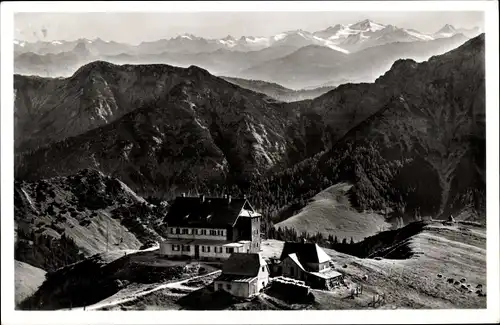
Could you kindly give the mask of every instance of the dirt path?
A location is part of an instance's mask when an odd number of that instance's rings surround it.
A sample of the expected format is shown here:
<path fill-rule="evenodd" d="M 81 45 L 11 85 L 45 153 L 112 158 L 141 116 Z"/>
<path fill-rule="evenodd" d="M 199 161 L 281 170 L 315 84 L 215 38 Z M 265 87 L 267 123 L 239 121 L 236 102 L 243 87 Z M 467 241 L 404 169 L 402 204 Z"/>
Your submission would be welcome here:
<path fill-rule="evenodd" d="M 158 286 L 151 289 L 140 292 L 136 292 L 131 296 L 102 303 L 98 303 L 85 307 L 85 310 L 83 307 L 68 309 L 62 309 L 60 310 L 84 311 L 82 310 L 88 311 L 101 309 L 101 308 L 114 306 L 128 302 L 132 301 L 142 296 L 144 296 L 160 290 L 169 288 L 172 289 L 176 289 L 193 291 L 199 289 L 183 285 L 185 283 L 192 280 L 209 276 L 222 272 L 219 270 L 213 272 L 201 275 L 178 281 L 164 284 Z"/>

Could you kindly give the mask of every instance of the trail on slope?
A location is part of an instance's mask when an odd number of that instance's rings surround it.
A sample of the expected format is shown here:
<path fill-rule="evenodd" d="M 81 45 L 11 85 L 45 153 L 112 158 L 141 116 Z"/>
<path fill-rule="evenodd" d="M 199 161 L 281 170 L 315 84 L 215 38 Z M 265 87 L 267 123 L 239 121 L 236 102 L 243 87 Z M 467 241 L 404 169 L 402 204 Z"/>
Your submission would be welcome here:
<path fill-rule="evenodd" d="M 202 278 L 216 274 L 222 272 L 219 270 L 213 272 L 178 281 L 159 285 L 151 289 L 137 292 L 133 293 L 131 296 L 124 298 L 116 298 L 111 297 L 104 300 L 106 302 L 100 302 L 89 306 L 69 309 L 63 309 L 61 310 L 83 311 L 97 310 L 106 307 L 110 307 L 129 302 L 141 297 L 163 289 L 177 289 L 189 291 L 194 291 L 198 289 L 183 285 L 183 284 L 196 279 Z M 113 296 L 119 295 L 121 293 L 119 292 Z"/>

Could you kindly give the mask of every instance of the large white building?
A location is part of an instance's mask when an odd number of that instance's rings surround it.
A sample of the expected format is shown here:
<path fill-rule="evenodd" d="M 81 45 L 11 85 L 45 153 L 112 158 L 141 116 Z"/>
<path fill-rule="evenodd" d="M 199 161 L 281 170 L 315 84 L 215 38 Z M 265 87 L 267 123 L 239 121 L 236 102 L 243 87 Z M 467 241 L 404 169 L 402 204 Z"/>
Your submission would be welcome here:
<path fill-rule="evenodd" d="M 254 253 L 260 251 L 261 239 L 260 229 L 261 215 L 253 209 L 246 198 L 234 198 L 227 196 L 222 198 L 190 197 L 181 196 L 176 198 L 169 210 L 165 220 L 167 227 L 166 240 L 160 243 L 160 253 L 172 258 L 179 257 L 186 257 L 201 260 L 227 260 L 232 253 Z"/>

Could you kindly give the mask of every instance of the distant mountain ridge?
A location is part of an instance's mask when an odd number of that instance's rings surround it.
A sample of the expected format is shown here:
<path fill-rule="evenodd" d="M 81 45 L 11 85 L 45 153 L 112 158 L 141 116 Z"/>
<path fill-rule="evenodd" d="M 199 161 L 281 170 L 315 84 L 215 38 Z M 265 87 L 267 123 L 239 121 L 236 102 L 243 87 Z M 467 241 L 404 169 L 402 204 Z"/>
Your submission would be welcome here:
<path fill-rule="evenodd" d="M 289 89 L 275 83 L 271 83 L 259 80 L 249 80 L 240 78 L 226 77 L 220 77 L 225 80 L 241 87 L 265 94 L 268 96 L 280 101 L 289 102 L 311 99 L 318 97 L 335 88 L 334 86 L 327 86 L 310 89 L 305 89 L 295 90 Z"/>
<path fill-rule="evenodd" d="M 316 45 L 325 46 L 346 53 L 360 50 L 364 48 L 389 42 L 401 41 L 430 40 L 443 37 L 450 37 L 460 32 L 470 37 L 478 36 L 480 29 L 476 27 L 470 29 L 456 28 L 448 24 L 432 35 L 422 33 L 412 29 L 399 28 L 395 26 L 378 23 L 366 19 L 352 24 L 337 24 L 320 31 L 312 32 L 305 31 L 301 29 L 288 31 L 269 36 L 242 36 L 237 39 L 230 35 L 217 39 L 209 39 L 186 33 L 167 39 L 143 42 L 137 45 L 133 45 L 103 40 L 99 38 L 93 39 L 86 39 L 82 38 L 74 41 L 40 41 L 31 43 L 14 39 L 15 53 L 33 52 L 39 54 L 57 53 L 66 52 L 74 48 L 77 43 L 86 43 L 94 51 L 100 55 L 117 55 L 122 53 L 135 54 L 158 54 L 164 52 L 198 53 L 215 51 L 219 49 L 226 49 L 234 51 L 257 51 L 269 47 L 287 45 L 297 48 L 309 45 Z"/>
<path fill-rule="evenodd" d="M 17 56 L 14 65 L 15 72 L 21 74 L 29 74 L 34 73 L 41 76 L 63 75 L 70 76 L 82 65 L 98 60 L 102 60 L 116 64 L 166 64 L 184 67 L 195 65 L 208 70 L 213 74 L 247 79 L 260 80 L 279 84 L 289 88 L 297 89 L 306 88 L 316 88 L 324 86 L 334 87 L 346 82 L 370 82 L 388 69 L 393 61 L 402 58 L 410 58 L 418 61 L 428 59 L 431 55 L 441 54 L 458 46 L 468 39 L 460 33 L 451 37 L 427 41 L 399 42 L 394 42 L 371 47 L 357 52 L 348 54 L 333 50 L 328 47 L 316 45 L 308 45 L 297 49 L 293 46 L 285 44 L 266 48 L 258 51 L 240 52 L 221 49 L 213 52 L 193 53 L 169 53 L 134 55 L 124 54 L 116 56 L 98 56 L 85 45 L 90 54 L 78 55 L 73 51 L 56 54 L 49 54 L 40 56 L 33 54 L 22 54 Z"/>
<path fill-rule="evenodd" d="M 247 79 L 255 79 L 275 82 L 286 87 L 295 88 L 301 88 L 314 85 L 318 86 L 326 84 L 335 86 L 347 82 L 371 82 L 390 68 L 394 61 L 403 58 L 413 59 L 419 61 L 426 60 L 434 55 L 442 54 L 459 46 L 468 40 L 464 35 L 458 34 L 452 37 L 426 41 L 404 42 L 396 42 L 370 47 L 354 53 L 348 54 L 332 51 L 326 47 L 312 46 L 304 47 L 288 55 L 252 67 L 239 74 Z"/>

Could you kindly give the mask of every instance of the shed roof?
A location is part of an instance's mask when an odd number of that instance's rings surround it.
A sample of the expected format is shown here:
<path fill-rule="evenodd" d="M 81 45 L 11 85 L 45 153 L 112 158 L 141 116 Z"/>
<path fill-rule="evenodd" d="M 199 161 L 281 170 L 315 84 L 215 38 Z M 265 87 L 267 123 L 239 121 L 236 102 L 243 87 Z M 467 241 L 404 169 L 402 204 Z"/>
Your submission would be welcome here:
<path fill-rule="evenodd" d="M 256 276 L 258 275 L 260 267 L 267 264 L 259 253 L 234 253 L 224 262 L 222 270 L 222 274 L 227 275 L 235 275 Z"/>
<path fill-rule="evenodd" d="M 314 243 L 285 242 L 280 259 L 281 261 L 291 254 L 296 254 L 298 260 L 301 264 L 314 263 L 322 263 L 330 261 L 331 259 L 324 251 L 321 247 Z"/>
<path fill-rule="evenodd" d="M 200 197 L 177 197 L 172 204 L 164 221 L 170 226 L 198 227 L 213 228 L 225 228 L 234 225 L 238 218 L 243 208 L 253 210 L 247 200 L 243 198 L 213 198 L 207 197 L 203 199 Z"/>

